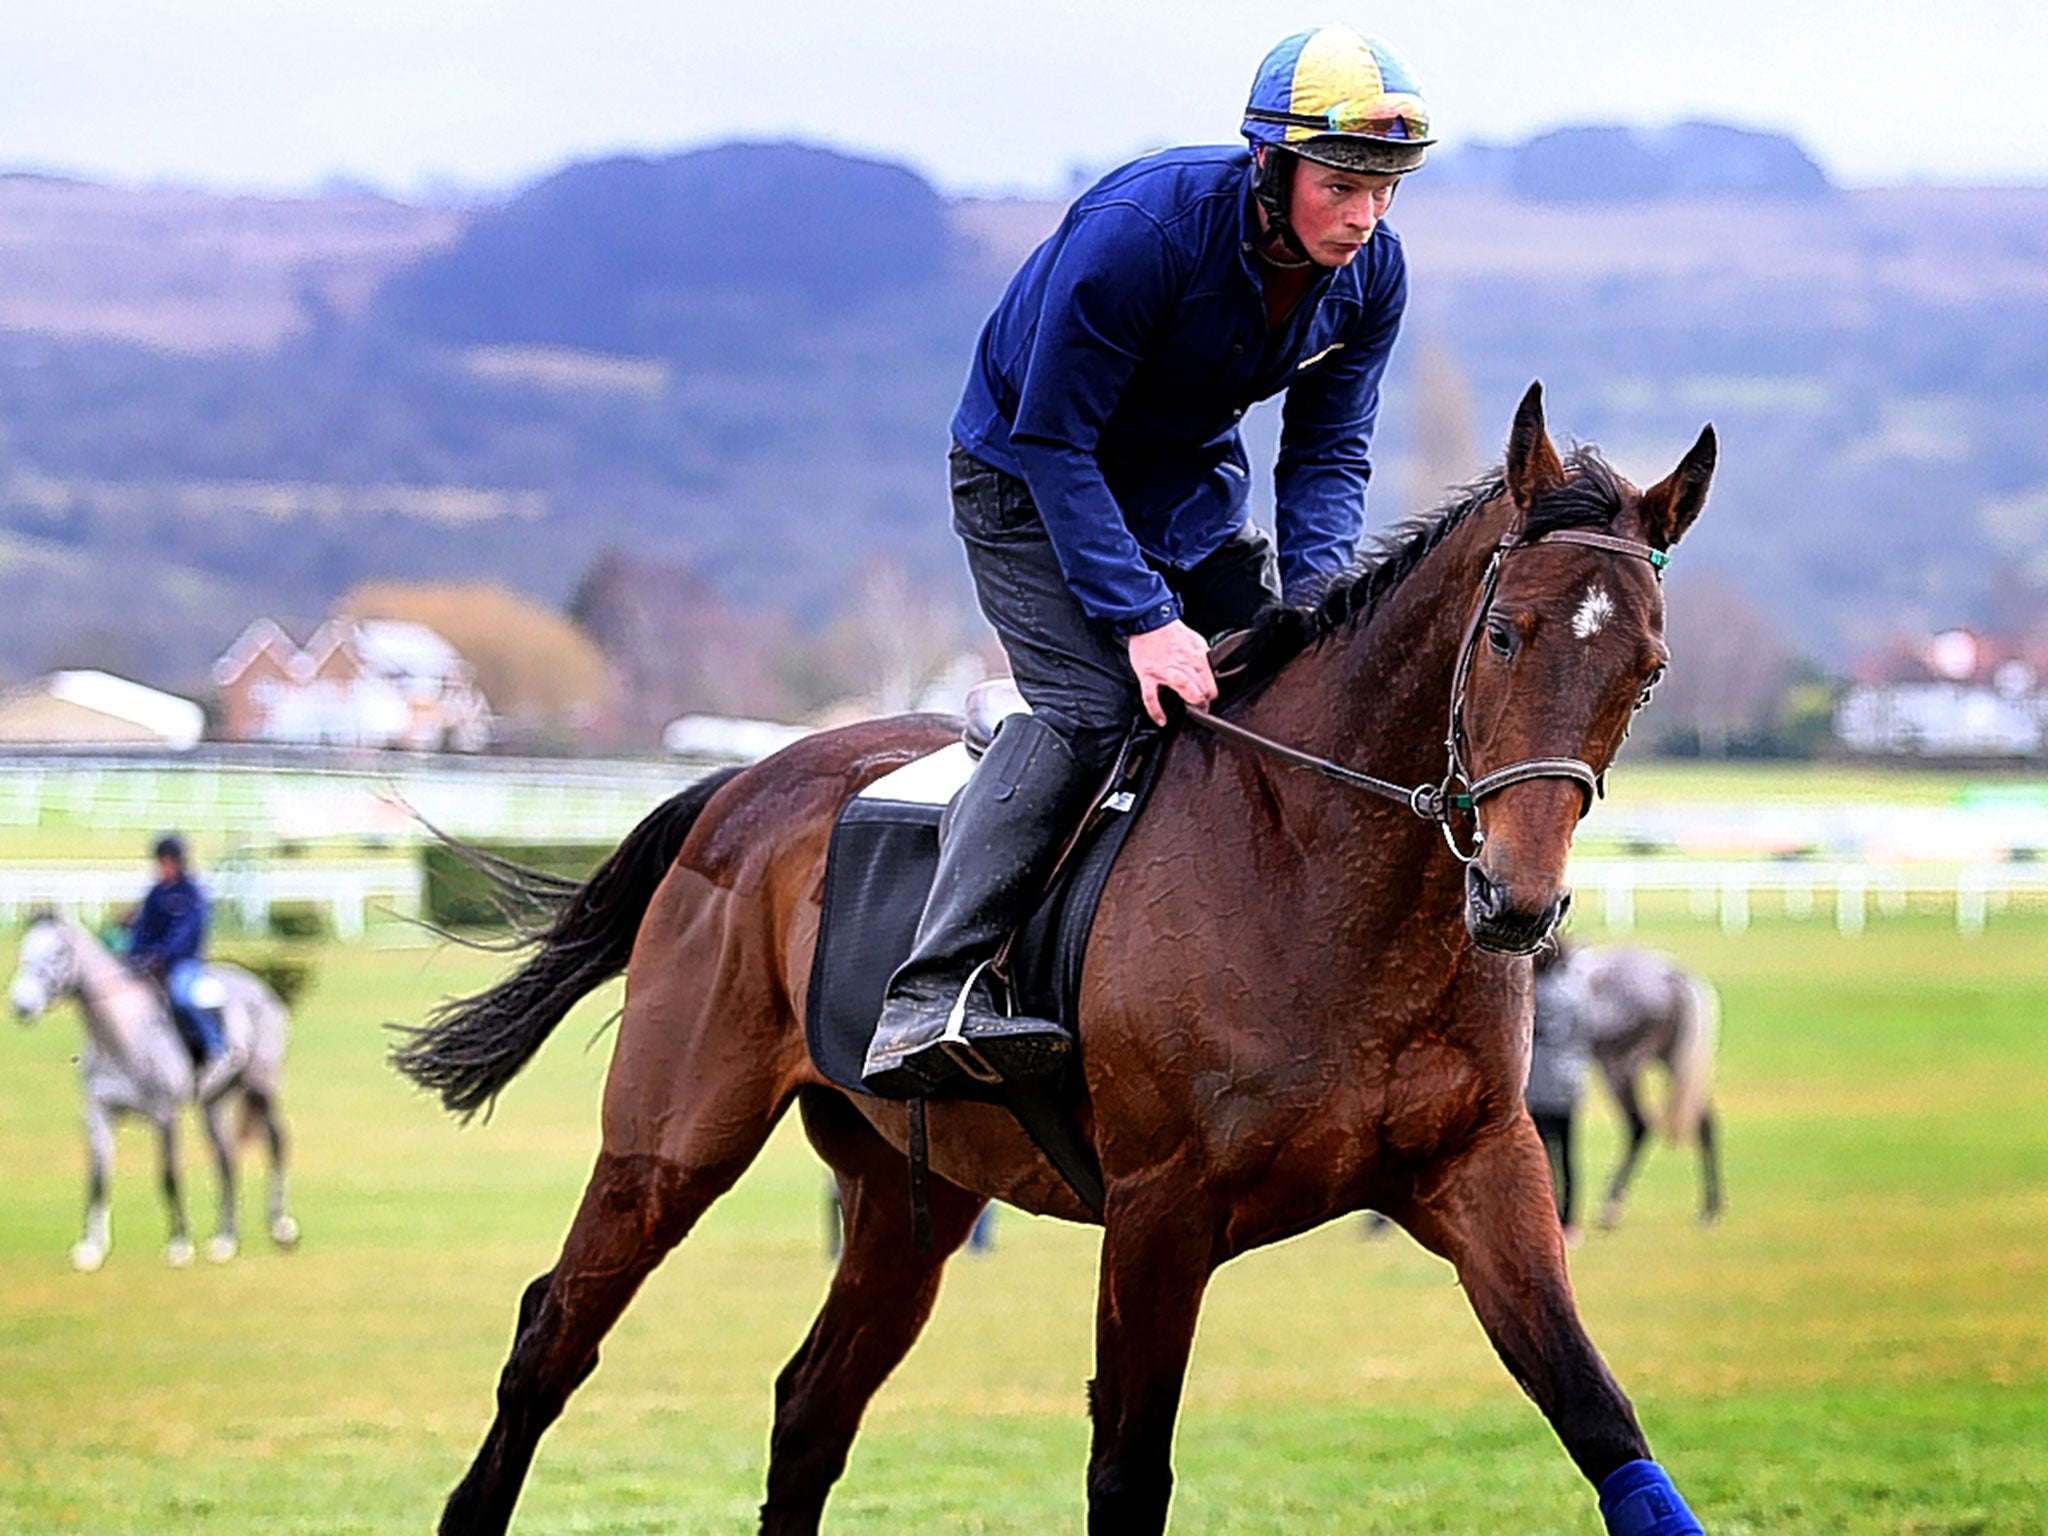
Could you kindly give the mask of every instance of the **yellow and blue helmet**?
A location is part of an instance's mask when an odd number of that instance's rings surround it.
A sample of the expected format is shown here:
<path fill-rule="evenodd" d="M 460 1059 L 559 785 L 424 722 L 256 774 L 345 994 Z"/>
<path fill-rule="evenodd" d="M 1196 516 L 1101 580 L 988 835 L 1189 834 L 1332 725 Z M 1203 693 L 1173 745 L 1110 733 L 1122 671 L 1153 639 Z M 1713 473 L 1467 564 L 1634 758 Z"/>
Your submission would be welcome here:
<path fill-rule="evenodd" d="M 1253 146 L 1268 145 L 1327 166 L 1368 174 L 1401 174 L 1421 167 L 1430 138 L 1427 110 L 1412 68 L 1388 43 L 1335 24 L 1293 34 L 1271 50 L 1258 67 L 1241 129 Z"/>

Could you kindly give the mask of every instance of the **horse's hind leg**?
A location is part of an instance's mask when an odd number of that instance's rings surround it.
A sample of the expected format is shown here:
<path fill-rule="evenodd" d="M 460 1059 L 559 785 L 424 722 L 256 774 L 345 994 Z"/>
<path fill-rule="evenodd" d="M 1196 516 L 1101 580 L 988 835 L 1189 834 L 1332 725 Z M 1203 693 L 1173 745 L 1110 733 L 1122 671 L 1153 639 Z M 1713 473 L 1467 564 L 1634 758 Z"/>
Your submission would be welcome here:
<path fill-rule="evenodd" d="M 1702 1181 L 1702 1206 L 1699 1218 L 1701 1226 L 1711 1225 L 1718 1221 L 1723 1209 L 1723 1197 L 1717 1122 L 1711 1104 L 1703 1108 L 1697 1129 Z"/>
<path fill-rule="evenodd" d="M 934 1176 L 929 1185 L 933 1240 L 927 1253 L 917 1253 L 912 1227 L 906 1163 L 839 1093 L 813 1089 L 802 1096 L 802 1114 L 810 1139 L 837 1174 L 843 1218 L 843 1246 L 826 1300 L 804 1343 L 777 1378 L 775 1419 L 760 1530 L 764 1536 L 808 1536 L 817 1531 L 827 1495 L 840 1475 L 867 1404 L 919 1335 L 936 1300 L 943 1265 L 968 1235 L 986 1201 Z"/>
<path fill-rule="evenodd" d="M 530 1284 L 522 1300 L 515 1343 L 498 1382 L 496 1417 L 470 1470 L 448 1499 L 439 1528 L 444 1535 L 504 1532 L 539 1440 L 597 1364 L 599 1346 L 645 1278 L 752 1162 L 779 1117 L 782 1104 L 774 1081 L 757 1072 L 744 1083 L 704 1087 L 705 1099 L 694 1107 L 677 1106 L 677 1129 L 662 1136 L 667 1152 L 601 1152 L 554 1270 Z M 725 1071 L 746 1071 L 751 1064 L 732 1056 Z"/>
<path fill-rule="evenodd" d="M 301 1239 L 301 1228 L 288 1209 L 287 1189 L 288 1140 L 273 1092 L 244 1087 L 245 1113 L 261 1126 L 265 1139 L 269 1162 L 266 1222 L 271 1241 L 280 1248 L 294 1248 Z"/>

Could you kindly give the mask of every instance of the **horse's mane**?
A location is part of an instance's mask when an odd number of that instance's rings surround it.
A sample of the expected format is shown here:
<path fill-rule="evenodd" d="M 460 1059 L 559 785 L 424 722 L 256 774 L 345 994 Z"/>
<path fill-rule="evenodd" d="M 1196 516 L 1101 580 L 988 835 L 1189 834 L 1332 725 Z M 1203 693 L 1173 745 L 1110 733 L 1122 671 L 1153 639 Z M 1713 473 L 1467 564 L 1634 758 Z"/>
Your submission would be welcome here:
<path fill-rule="evenodd" d="M 1261 620 L 1232 647 L 1225 677 L 1219 677 L 1228 698 L 1239 698 L 1261 687 L 1295 658 L 1338 631 L 1369 619 L 1422 563 L 1429 554 L 1479 510 L 1507 492 L 1505 468 L 1497 466 L 1480 477 L 1454 489 L 1436 509 L 1401 520 L 1371 540 L 1346 571 L 1333 578 L 1313 607 L 1280 607 Z M 1576 445 L 1565 455 L 1566 482 L 1536 498 L 1525 517 L 1525 533 L 1532 536 L 1568 528 L 1607 528 L 1621 511 L 1623 499 L 1620 477 L 1592 445 Z"/>

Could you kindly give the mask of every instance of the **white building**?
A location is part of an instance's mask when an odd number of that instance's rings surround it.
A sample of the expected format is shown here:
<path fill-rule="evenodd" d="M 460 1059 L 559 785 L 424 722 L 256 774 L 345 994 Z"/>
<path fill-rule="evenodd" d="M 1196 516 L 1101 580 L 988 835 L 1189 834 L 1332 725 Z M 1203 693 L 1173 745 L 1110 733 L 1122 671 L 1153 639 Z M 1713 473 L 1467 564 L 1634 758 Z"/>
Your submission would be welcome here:
<path fill-rule="evenodd" d="M 1847 691 L 1837 709 L 1835 733 L 1846 745 L 1861 752 L 1939 757 L 2027 757 L 2040 755 L 2048 743 L 2048 698 L 2038 666 L 2014 647 L 1960 628 L 1939 634 L 1922 644 L 1899 648 L 1870 668 L 1870 675 Z"/>
<path fill-rule="evenodd" d="M 187 751 L 200 740 L 205 718 L 200 704 L 102 671 L 70 670 L 53 673 L 34 685 L 0 697 L 0 743 L 12 747 L 145 747 Z"/>
<path fill-rule="evenodd" d="M 215 664 L 214 676 L 222 700 L 223 734 L 230 740 L 432 751 L 480 751 L 490 741 L 492 716 L 469 665 L 446 639 L 426 625 L 408 621 L 335 618 L 324 623 L 303 648 L 269 618 L 253 622 Z"/>

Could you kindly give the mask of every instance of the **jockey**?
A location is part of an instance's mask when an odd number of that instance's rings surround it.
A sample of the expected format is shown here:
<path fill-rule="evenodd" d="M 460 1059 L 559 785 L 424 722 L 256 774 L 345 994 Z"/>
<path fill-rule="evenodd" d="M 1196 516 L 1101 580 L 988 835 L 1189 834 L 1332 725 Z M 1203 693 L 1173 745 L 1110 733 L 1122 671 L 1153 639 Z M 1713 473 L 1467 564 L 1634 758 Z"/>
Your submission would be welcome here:
<path fill-rule="evenodd" d="M 962 1074 L 952 1033 L 1009 1080 L 1055 1070 L 1070 1045 L 1057 1023 L 1003 1016 L 978 982 L 980 968 L 1038 900 L 1062 842 L 1097 789 L 1140 707 L 1162 725 L 1161 688 L 1200 708 L 1217 696 L 1206 645 L 1283 602 L 1308 605 L 1352 559 L 1361 531 L 1379 389 L 1407 298 L 1399 237 L 1380 224 L 1402 175 L 1421 166 L 1429 143 L 1425 105 L 1408 65 L 1386 43 L 1334 25 L 1289 36 L 1260 65 L 1241 124 L 1250 148 L 1188 148 L 1152 154 L 1110 173 L 1075 201 L 1057 231 L 1026 260 L 983 330 L 952 430 L 953 518 L 983 610 L 1034 713 L 1007 718 L 959 799 L 911 955 L 893 977 L 863 1075 L 866 1087 L 889 1098 L 928 1095 Z M 1286 393 L 1275 479 L 1277 543 L 1248 519 L 1248 463 L 1238 424 L 1252 403 Z"/>
<path fill-rule="evenodd" d="M 188 872 L 186 845 L 176 833 L 160 837 L 153 850 L 159 877 L 144 898 L 131 930 L 128 956 L 131 966 L 164 981 L 179 1034 L 200 1063 L 215 1061 L 225 1053 L 222 1013 L 206 995 L 204 957 L 210 911 L 205 893 Z"/>

